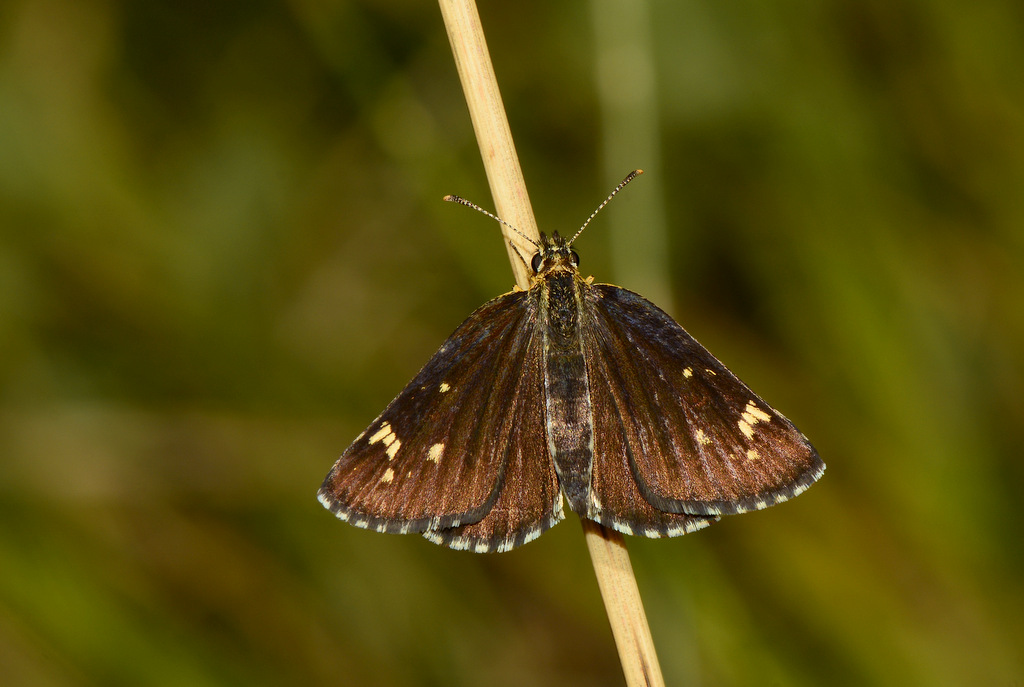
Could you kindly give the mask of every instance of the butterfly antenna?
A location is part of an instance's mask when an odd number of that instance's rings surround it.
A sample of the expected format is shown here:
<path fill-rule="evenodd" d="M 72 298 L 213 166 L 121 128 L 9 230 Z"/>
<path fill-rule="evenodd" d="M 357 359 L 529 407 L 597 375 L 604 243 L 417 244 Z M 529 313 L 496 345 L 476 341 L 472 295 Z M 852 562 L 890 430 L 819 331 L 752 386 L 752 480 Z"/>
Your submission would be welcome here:
<path fill-rule="evenodd" d="M 513 250 L 529 274 L 532 270 L 530 265 L 523 256 L 518 248 L 510 238 L 508 242 L 510 246 Z"/>
<path fill-rule="evenodd" d="M 589 224 L 594 218 L 611 200 L 614 196 L 636 177 L 643 173 L 643 169 L 637 169 L 626 176 L 614 189 L 609 195 L 595 210 L 583 224 L 573 237 L 565 245 L 570 246 Z"/>
<path fill-rule="evenodd" d="M 540 248 L 539 244 L 514 226 L 492 213 L 475 204 L 459 196 L 450 194 L 443 197 L 443 201 L 452 202 L 464 205 L 480 212 L 497 221 L 511 230 L 534 246 Z"/>

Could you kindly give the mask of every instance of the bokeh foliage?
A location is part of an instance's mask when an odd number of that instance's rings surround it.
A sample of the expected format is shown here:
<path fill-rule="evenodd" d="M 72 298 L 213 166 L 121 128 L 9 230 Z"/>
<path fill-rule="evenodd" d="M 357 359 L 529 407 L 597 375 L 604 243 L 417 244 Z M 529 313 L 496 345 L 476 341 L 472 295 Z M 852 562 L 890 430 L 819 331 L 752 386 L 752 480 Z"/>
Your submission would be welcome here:
<path fill-rule="evenodd" d="M 451 191 L 491 205 L 437 6 L 414 2 L 11 0 L 0 6 L 0 672 L 3 684 L 615 685 L 622 679 L 578 526 L 572 519 L 515 553 L 486 556 L 449 552 L 419 539 L 362 532 L 336 522 L 312 497 L 331 462 L 473 308 L 512 285 L 498 232 L 480 216 L 438 201 Z M 1024 19 L 1018 2 L 660 2 L 649 7 L 659 135 L 660 213 L 666 218 L 670 291 L 682 324 L 809 435 L 830 467 L 822 482 L 796 501 L 676 540 L 629 542 L 669 684 L 1009 685 L 1024 675 L 1024 431 Z M 606 193 L 594 68 L 602 56 L 586 3 L 484 3 L 481 12 L 540 225 L 549 230 L 575 228 Z M 629 287 L 628 276 L 611 274 L 607 224 L 628 221 L 641 178 L 580 239 L 584 270 Z"/>

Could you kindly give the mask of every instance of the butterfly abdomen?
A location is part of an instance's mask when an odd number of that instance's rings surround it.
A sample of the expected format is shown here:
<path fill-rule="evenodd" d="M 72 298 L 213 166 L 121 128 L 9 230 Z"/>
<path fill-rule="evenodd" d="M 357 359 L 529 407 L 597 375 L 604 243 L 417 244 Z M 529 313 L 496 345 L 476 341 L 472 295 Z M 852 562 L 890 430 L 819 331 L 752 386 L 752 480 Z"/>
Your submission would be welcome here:
<path fill-rule="evenodd" d="M 593 456 L 593 423 L 590 413 L 590 391 L 580 332 L 578 292 L 574 273 L 567 272 L 550 276 L 541 287 L 540 296 L 541 304 L 538 322 L 544 333 L 544 391 L 546 404 L 545 427 L 548 448 L 559 478 L 561 489 L 574 511 L 586 513 Z"/>

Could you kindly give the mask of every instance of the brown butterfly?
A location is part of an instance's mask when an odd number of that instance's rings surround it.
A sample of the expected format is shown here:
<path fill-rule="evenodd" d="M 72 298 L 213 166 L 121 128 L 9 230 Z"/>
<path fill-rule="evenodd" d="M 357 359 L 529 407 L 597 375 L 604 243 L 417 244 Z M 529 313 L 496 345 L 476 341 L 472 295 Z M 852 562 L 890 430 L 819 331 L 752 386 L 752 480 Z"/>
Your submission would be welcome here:
<path fill-rule="evenodd" d="M 506 551 L 532 540 L 563 518 L 563 498 L 578 515 L 628 534 L 650 537 L 676 536 L 705 527 L 723 515 L 763 509 L 801 493 L 822 475 L 826 467 L 804 435 L 744 384 L 661 309 L 635 293 L 613 285 L 588 283 L 578 272 L 579 258 L 570 246 L 601 208 L 638 173 L 637 169 L 620 184 L 570 240 L 543 234 L 530 263 L 533 273 L 530 289 L 510 292 L 482 305 L 463 322 L 401 393 L 341 455 L 317 493 L 322 504 L 351 525 L 392 533 L 419 533 L 438 544 L 480 552 Z M 451 195 L 445 199 L 480 208 Z"/>

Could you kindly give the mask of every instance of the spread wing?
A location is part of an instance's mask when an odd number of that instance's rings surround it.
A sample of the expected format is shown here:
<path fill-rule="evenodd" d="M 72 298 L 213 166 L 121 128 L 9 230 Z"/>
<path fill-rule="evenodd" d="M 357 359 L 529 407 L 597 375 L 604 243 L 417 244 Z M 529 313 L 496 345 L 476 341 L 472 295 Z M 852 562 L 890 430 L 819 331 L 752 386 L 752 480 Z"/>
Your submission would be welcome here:
<path fill-rule="evenodd" d="M 420 372 L 343 454 L 331 469 L 318 493 L 320 501 L 340 518 L 356 526 L 394 533 L 420 532 L 433 541 L 456 548 L 504 550 L 534 537 L 560 519 L 557 478 L 543 442 L 543 421 L 534 417 L 542 406 L 539 396 L 542 392 L 536 331 L 537 305 L 531 292 L 512 292 L 482 305 L 457 329 Z"/>
<path fill-rule="evenodd" d="M 615 437 L 603 446 L 595 446 L 593 496 L 598 511 L 611 510 L 641 534 L 648 521 L 642 505 L 609 503 L 609 498 L 629 488 L 662 513 L 715 516 L 765 508 L 799 494 L 822 475 L 825 466 L 809 442 L 792 423 L 756 395 L 664 312 L 637 294 L 615 286 L 599 285 L 584 290 L 584 345 L 590 365 L 589 374 L 597 436 Z M 625 485 L 626 466 L 634 485 Z M 657 520 L 656 532 L 667 532 Z M 679 534 L 692 523 L 682 523 Z"/>

